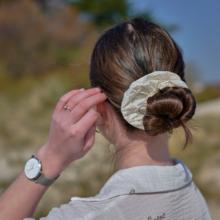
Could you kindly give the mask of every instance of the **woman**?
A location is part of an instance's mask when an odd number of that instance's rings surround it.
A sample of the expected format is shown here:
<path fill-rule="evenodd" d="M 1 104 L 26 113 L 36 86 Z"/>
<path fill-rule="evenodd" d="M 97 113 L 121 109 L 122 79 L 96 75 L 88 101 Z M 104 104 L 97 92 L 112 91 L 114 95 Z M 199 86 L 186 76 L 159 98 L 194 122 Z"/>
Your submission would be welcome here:
<path fill-rule="evenodd" d="M 105 138 L 111 142 L 116 148 L 116 172 L 110 177 L 96 196 L 84 198 L 73 197 L 69 203 L 51 210 L 47 217 L 42 217 L 41 220 L 82 219 L 93 220 L 154 220 L 165 219 L 174 220 L 211 219 L 205 200 L 193 181 L 191 172 L 183 162 L 170 156 L 168 148 L 168 138 L 173 129 L 182 126 L 185 132 L 186 144 L 190 138 L 190 131 L 185 124 L 193 117 L 196 106 L 195 98 L 185 82 L 184 73 L 184 61 L 180 50 L 175 42 L 165 30 L 157 25 L 140 18 L 136 18 L 121 23 L 104 32 L 97 42 L 92 53 L 90 71 L 90 80 L 93 88 L 71 91 L 63 96 L 58 102 L 53 113 L 48 140 L 26 164 L 20 175 L 4 193 L 1 197 L 0 204 L 0 219 L 9 220 L 18 220 L 31 217 L 40 199 L 50 185 L 71 162 L 81 158 L 90 150 L 94 143 L 96 125 Z"/>

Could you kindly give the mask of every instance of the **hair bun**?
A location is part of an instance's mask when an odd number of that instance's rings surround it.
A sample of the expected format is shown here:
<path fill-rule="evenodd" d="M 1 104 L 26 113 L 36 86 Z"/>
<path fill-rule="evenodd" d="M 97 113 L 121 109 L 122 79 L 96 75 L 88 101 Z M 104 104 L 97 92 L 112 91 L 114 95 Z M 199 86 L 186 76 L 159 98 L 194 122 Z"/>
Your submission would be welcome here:
<path fill-rule="evenodd" d="M 191 119 L 195 112 L 196 104 L 195 98 L 189 89 L 180 87 L 166 87 L 147 100 L 147 109 L 146 114 L 143 119 L 143 124 L 146 132 L 151 135 L 155 135 L 169 131 L 171 131 L 175 128 L 182 126 L 186 132 L 186 137 L 188 130 L 184 124 L 190 119 Z"/>

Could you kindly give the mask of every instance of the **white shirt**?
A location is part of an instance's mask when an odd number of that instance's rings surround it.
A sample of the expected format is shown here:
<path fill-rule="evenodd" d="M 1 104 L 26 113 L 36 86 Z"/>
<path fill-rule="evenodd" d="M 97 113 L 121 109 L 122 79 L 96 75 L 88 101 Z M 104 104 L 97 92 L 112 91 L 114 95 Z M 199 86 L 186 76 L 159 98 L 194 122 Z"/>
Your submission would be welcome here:
<path fill-rule="evenodd" d="M 193 181 L 192 174 L 186 165 L 180 160 L 173 157 L 174 165 L 148 165 L 138 166 L 117 170 L 106 182 L 97 195 L 90 197 L 72 197 L 70 203 L 61 205 L 59 208 L 53 208 L 49 213 L 47 217 L 40 218 L 40 220 L 165 220 L 211 220 L 208 208 L 203 196 Z M 33 218 L 27 218 L 24 220 L 33 220 Z"/>

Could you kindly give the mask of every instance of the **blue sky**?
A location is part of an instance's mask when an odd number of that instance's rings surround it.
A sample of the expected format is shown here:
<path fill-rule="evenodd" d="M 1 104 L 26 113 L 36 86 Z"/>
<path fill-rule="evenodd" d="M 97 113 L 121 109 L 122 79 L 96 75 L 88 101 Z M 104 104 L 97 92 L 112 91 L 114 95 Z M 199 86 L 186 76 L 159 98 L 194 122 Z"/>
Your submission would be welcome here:
<path fill-rule="evenodd" d="M 166 24 L 176 24 L 179 26 L 180 30 L 171 34 L 175 40 L 183 50 L 183 54 L 186 62 L 192 62 L 196 64 L 199 74 L 200 80 L 207 83 L 220 83 L 220 1 L 218 0 L 154 0 L 129 0 L 133 5 L 135 10 L 142 11 L 144 9 L 152 11 L 156 19 Z"/>

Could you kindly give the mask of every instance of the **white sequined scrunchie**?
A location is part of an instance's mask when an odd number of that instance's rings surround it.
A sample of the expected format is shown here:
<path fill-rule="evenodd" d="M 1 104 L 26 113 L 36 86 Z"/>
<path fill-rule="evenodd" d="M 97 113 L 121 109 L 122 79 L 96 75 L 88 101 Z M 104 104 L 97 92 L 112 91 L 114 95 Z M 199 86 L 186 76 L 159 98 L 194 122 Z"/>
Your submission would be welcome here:
<path fill-rule="evenodd" d="M 188 88 L 187 84 L 175 73 L 168 71 L 155 71 L 148 74 L 131 83 L 129 87 L 125 92 L 122 100 L 121 107 L 121 111 L 124 118 L 127 122 L 137 128 L 144 130 L 143 122 L 143 118 L 146 112 L 146 107 L 147 99 L 156 94 L 160 90 L 166 87 L 179 87 Z"/>

